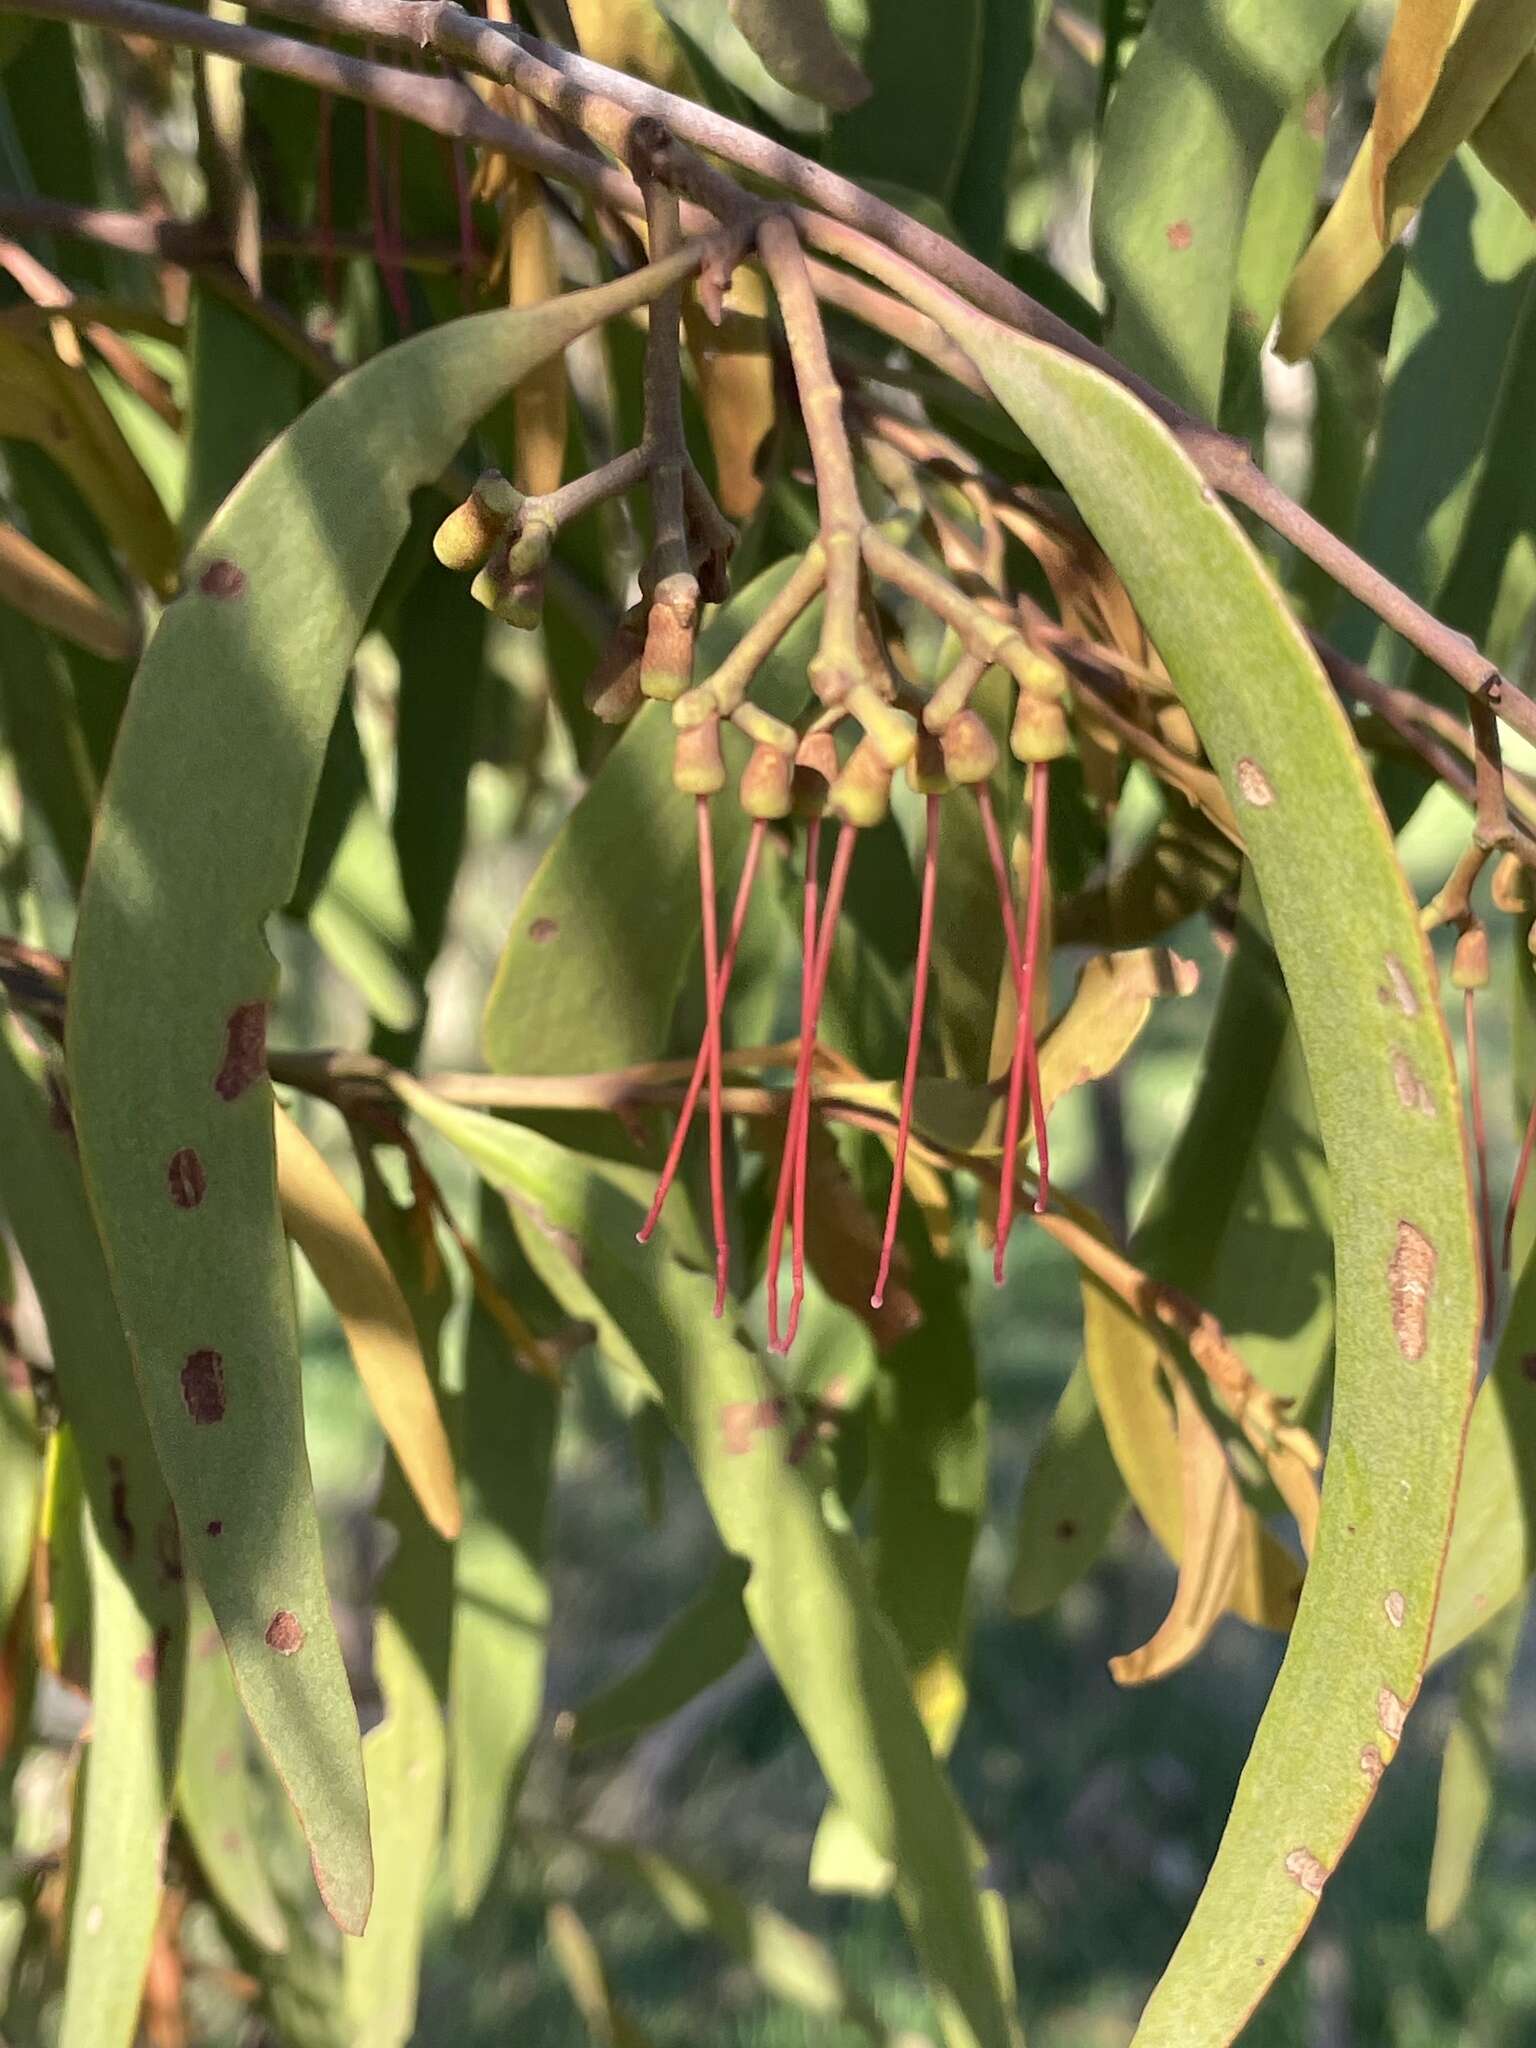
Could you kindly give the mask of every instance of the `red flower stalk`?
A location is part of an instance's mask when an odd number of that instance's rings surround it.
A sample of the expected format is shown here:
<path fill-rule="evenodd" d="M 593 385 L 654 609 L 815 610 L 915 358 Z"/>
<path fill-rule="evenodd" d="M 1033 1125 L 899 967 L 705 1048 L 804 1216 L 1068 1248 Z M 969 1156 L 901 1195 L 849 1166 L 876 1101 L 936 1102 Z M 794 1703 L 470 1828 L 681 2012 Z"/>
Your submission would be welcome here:
<path fill-rule="evenodd" d="M 1042 1176 L 1036 1209 L 1044 1206 L 1048 1157 L 1044 1142 L 1044 1120 L 1032 1021 L 1033 996 L 1043 885 L 1043 859 L 1049 783 L 1042 762 L 1031 767 L 1031 789 L 1033 800 L 1031 871 L 1026 918 L 1027 947 L 1021 947 L 1014 906 L 1012 880 L 1001 842 L 989 788 L 983 782 L 975 787 L 996 884 L 1015 988 L 1018 1016 L 1009 1083 L 994 1255 L 994 1280 L 1000 1285 L 1005 1275 L 1007 1241 L 1013 1220 L 1024 1085 L 1028 1079 Z"/>
<path fill-rule="evenodd" d="M 1504 1224 L 1502 1244 L 1502 1267 L 1507 1272 L 1510 1265 L 1513 1230 L 1533 1152 L 1536 1147 L 1536 1102 L 1533 1103 L 1510 1193 Z"/>
<path fill-rule="evenodd" d="M 829 972 L 837 925 L 858 828 L 846 822 L 841 829 L 829 877 L 824 907 L 816 918 L 815 858 L 819 845 L 819 821 L 811 819 L 807 837 L 807 883 L 804 925 L 806 951 L 802 973 L 801 1034 L 770 1236 L 768 1259 L 768 1299 L 769 1349 L 787 1354 L 796 1333 L 804 1295 L 804 1228 L 811 1085 L 816 1029 Z M 787 1326 L 781 1336 L 778 1312 L 778 1278 L 785 1227 L 792 1196 L 794 1203 L 794 1235 L 792 1245 L 792 1295 Z"/>
<path fill-rule="evenodd" d="M 940 796 L 930 793 L 926 799 L 926 832 L 913 1002 L 903 1079 L 897 1139 L 893 1159 L 893 1173 L 884 1228 L 878 1272 L 870 1299 L 873 1309 L 882 1307 L 893 1254 L 902 1194 L 930 966 L 940 824 Z"/>
<path fill-rule="evenodd" d="M 640 1243 L 647 1243 L 655 1231 L 668 1193 L 674 1181 L 700 1094 L 709 1069 L 709 1034 L 706 1028 L 650 1210 L 637 1236 Z M 714 1012 L 718 1022 L 727 996 L 766 832 L 766 822 L 756 819 L 750 835 L 736 895 L 726 945 L 714 978 Z M 723 1302 L 715 1310 L 721 1314 Z"/>
<path fill-rule="evenodd" d="M 334 239 L 332 174 L 333 96 L 327 92 L 320 95 L 316 179 L 317 208 L 322 250 L 322 286 L 327 301 L 334 311 L 338 301 L 337 274 Z"/>
<path fill-rule="evenodd" d="M 701 925 L 704 958 L 706 1011 L 704 1037 L 708 1068 L 709 1094 L 709 1172 L 716 1273 L 715 1317 L 722 1316 L 728 1284 L 729 1252 L 725 1203 L 723 1155 L 721 1011 L 715 877 L 709 796 L 696 797 Z"/>
<path fill-rule="evenodd" d="M 1464 990 L 1464 1010 L 1468 1081 L 1471 1104 L 1473 1137 L 1477 1164 L 1484 1298 L 1483 1333 L 1485 1340 L 1492 1332 L 1497 1284 L 1493 1260 L 1491 1202 L 1487 1145 L 1480 1068 L 1474 988 Z"/>

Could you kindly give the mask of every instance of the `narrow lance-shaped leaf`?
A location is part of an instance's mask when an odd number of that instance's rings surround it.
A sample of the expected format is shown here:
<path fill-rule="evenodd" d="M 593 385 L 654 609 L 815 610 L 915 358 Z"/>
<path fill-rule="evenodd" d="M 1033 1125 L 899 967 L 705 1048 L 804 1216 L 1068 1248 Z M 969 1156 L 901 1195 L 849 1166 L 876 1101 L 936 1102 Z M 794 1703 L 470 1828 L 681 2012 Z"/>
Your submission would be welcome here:
<path fill-rule="evenodd" d="M 458 1534 L 461 1518 L 452 1454 L 407 1302 L 375 1238 L 323 1154 L 279 1104 L 275 1120 L 278 1196 L 284 1228 L 299 1246 L 335 1310 L 369 1402 L 422 1509 L 439 1533 L 450 1540 Z"/>
<path fill-rule="evenodd" d="M 1528 57 L 1516 70 L 1471 138 L 1478 156 L 1532 218 L 1536 218 L 1536 57 Z"/>
<path fill-rule="evenodd" d="M 1471 0 L 1398 0 L 1382 59 L 1372 123 L 1372 198 L 1377 235 L 1386 240 L 1386 176 L 1396 156 L 1424 114 L 1441 73 L 1448 50 L 1462 18 L 1468 13 Z"/>
<path fill-rule="evenodd" d="M 47 1320 L 61 1409 L 70 1423 L 86 1500 L 84 1531 L 90 1609 L 92 1734 L 77 1797 L 69 1959 L 60 2036 L 61 2048 L 131 2048 L 158 1909 L 181 1704 L 186 1609 L 178 1528 L 140 1408 L 130 1361 L 68 1135 L 67 1117 L 56 1116 L 8 1032 L 0 1028 L 0 1192 Z"/>
<path fill-rule="evenodd" d="M 328 1608 L 303 1438 L 294 1312 L 278 1217 L 264 1029 L 276 979 L 262 924 L 291 895 L 327 733 L 359 632 L 408 520 L 410 492 L 440 475 L 474 420 L 523 373 L 597 321 L 640 304 L 697 259 L 686 250 L 673 262 L 532 311 L 492 313 L 448 324 L 384 354 L 333 387 L 254 465 L 207 529 L 140 669 L 113 760 L 82 905 L 72 981 L 69 1044 L 83 1163 L 154 1435 L 196 1571 L 227 1641 L 242 1698 L 302 1817 L 326 1900 L 342 1926 L 361 1929 L 372 1885 L 356 1721 Z"/>
<path fill-rule="evenodd" d="M 653 1248 L 649 1260 L 633 1245 L 648 1182 L 624 1170 L 599 1168 L 525 1128 L 444 1104 L 402 1076 L 397 1085 L 411 1109 L 465 1151 L 484 1175 L 516 1196 L 529 1255 L 572 1312 L 594 1320 L 601 1340 L 640 1351 L 653 1371 L 670 1420 L 693 1460 L 723 1543 L 750 1567 L 745 1600 L 753 1628 L 837 1796 L 875 1851 L 896 1865 L 896 1898 L 910 1924 L 950 2041 L 1012 2048 L 1015 2027 L 1000 1995 L 972 1883 L 966 1829 L 911 1699 L 896 1644 L 874 1601 L 854 1538 L 835 1510 L 824 1453 L 818 1445 L 792 1463 L 791 1437 L 759 1363 L 726 1325 L 713 1322 L 710 1278 Z"/>
<path fill-rule="evenodd" d="M 783 86 L 838 111 L 846 111 L 866 99 L 871 90 L 870 83 L 832 29 L 823 0 L 730 0 L 730 15 L 771 76 Z"/>
<path fill-rule="evenodd" d="M 1469 1647 L 1462 1672 L 1457 1709 L 1442 1759 L 1435 1838 L 1426 1905 L 1426 1926 L 1431 1933 L 1443 1932 L 1465 1912 L 1493 1810 L 1499 1746 L 1528 1608 L 1524 1600 L 1509 1604 Z"/>
<path fill-rule="evenodd" d="M 1128 392 L 1093 369 L 1012 333 L 936 290 L 922 298 L 970 356 L 1066 487 L 1124 581 L 1238 813 L 1295 1015 L 1335 1193 L 1338 1334 L 1333 1430 L 1317 1545 L 1288 1650 L 1241 1780 L 1217 1859 L 1182 1943 L 1145 2013 L 1137 2038 L 1148 2048 L 1231 2040 L 1297 1942 L 1394 1749 L 1424 1669 L 1472 1385 L 1481 1304 L 1457 1080 L 1416 910 L 1342 708 L 1255 553 L 1170 435 Z M 1298 1775 L 1293 1759 L 1304 1746 L 1312 1768 Z"/>
<path fill-rule="evenodd" d="M 569 1736 L 575 1746 L 585 1746 L 639 1733 L 672 1715 L 730 1670 L 751 1645 L 752 1633 L 742 1600 L 748 1572 L 739 1559 L 725 1552 L 695 1596 L 667 1623 L 636 1666 L 574 1710 Z"/>

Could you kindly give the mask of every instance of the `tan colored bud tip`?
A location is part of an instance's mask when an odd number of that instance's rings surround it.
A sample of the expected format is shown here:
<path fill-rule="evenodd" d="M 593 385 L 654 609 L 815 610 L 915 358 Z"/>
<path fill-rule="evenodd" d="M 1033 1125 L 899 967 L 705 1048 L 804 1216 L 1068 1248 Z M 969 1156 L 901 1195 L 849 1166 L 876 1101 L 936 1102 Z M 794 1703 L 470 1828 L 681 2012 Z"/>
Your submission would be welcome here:
<path fill-rule="evenodd" d="M 919 732 L 915 755 L 906 765 L 907 782 L 916 793 L 924 795 L 944 795 L 952 789 L 952 782 L 946 768 L 942 743 L 939 737 L 926 732 Z"/>
<path fill-rule="evenodd" d="M 720 739 L 719 719 L 678 732 L 675 737 L 673 764 L 673 783 L 680 792 L 696 796 L 713 795 L 724 787 L 725 772 Z"/>
<path fill-rule="evenodd" d="M 1059 758 L 1070 750 L 1070 741 L 1065 713 L 1059 700 L 1041 696 L 1029 690 L 1020 690 L 1010 736 L 1010 750 L 1020 762 L 1050 761 Z"/>
<path fill-rule="evenodd" d="M 1490 979 L 1489 947 L 1486 929 L 1480 922 L 1474 922 L 1459 935 L 1454 949 L 1451 976 L 1452 986 L 1464 990 L 1475 990 L 1487 987 Z"/>
<path fill-rule="evenodd" d="M 848 708 L 857 720 L 882 764 L 893 773 L 913 758 L 917 742 L 913 722 L 888 702 L 867 681 L 855 684 L 848 697 Z"/>
<path fill-rule="evenodd" d="M 977 712 L 967 709 L 958 713 L 945 727 L 940 738 L 945 769 L 954 783 L 963 786 L 971 786 L 987 781 L 995 770 L 1000 757 L 1000 750 L 988 726 Z"/>
<path fill-rule="evenodd" d="M 840 772 L 840 764 L 835 742 L 830 731 L 808 733 L 797 747 L 792 784 L 794 810 L 803 817 L 818 814 L 825 809 L 829 788 Z"/>
<path fill-rule="evenodd" d="M 515 520 L 523 502 L 521 495 L 498 471 L 488 471 L 478 480 L 469 497 L 443 520 L 433 539 L 434 553 L 443 566 L 458 573 L 466 573 L 481 566 L 500 536 Z"/>
<path fill-rule="evenodd" d="M 740 779 L 739 798 L 743 810 L 752 818 L 777 819 L 788 816 L 792 807 L 793 762 L 779 747 L 760 742 L 753 749 Z"/>
<path fill-rule="evenodd" d="M 708 683 L 689 688 L 672 703 L 672 718 L 675 727 L 681 732 L 719 717 L 719 706 Z"/>
<path fill-rule="evenodd" d="M 1532 894 L 1530 874 L 1517 854 L 1507 852 L 1499 860 L 1494 869 L 1491 884 L 1491 899 L 1495 907 L 1506 914 L 1518 914 L 1532 907 Z"/>
<path fill-rule="evenodd" d="M 603 723 L 620 724 L 628 720 L 642 700 L 640 665 L 644 642 L 643 629 L 627 617 L 622 621 L 599 656 L 583 688 L 583 697 L 588 709 Z"/>
<path fill-rule="evenodd" d="M 673 703 L 688 689 L 691 681 L 697 616 L 697 590 L 691 578 L 668 578 L 658 585 L 649 612 L 641 676 L 642 688 L 647 697 Z"/>
<path fill-rule="evenodd" d="M 892 774 L 868 738 L 858 744 L 829 790 L 827 802 L 829 810 L 844 822 L 863 829 L 882 822 L 889 810 Z"/>

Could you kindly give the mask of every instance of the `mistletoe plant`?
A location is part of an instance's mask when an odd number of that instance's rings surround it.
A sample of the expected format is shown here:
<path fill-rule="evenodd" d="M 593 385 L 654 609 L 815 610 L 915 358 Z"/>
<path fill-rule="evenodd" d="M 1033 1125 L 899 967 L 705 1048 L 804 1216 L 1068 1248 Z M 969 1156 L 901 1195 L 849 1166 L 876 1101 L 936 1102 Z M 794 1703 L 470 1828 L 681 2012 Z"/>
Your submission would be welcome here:
<path fill-rule="evenodd" d="M 1528 1036 L 1536 792 L 1499 737 L 1536 742 L 1536 704 L 1505 670 L 1529 658 L 1535 23 L 1523 5 L 1399 0 L 1362 140 L 1361 87 L 1377 56 L 1348 0 L 1308 0 L 1260 23 L 1239 0 L 1078 12 L 1010 1 L 871 0 L 861 42 L 809 0 L 738 0 L 697 46 L 647 0 L 584 0 L 476 15 L 449 0 L 263 0 L 282 29 L 148 0 L 20 0 L 3 29 L 0 601 L 6 777 L 0 1183 L 15 1265 L 0 1423 L 0 1758 L 18 1831 L 28 1761 L 51 1743 L 76 1766 L 69 1828 L 13 1847 L 6 2029 L 73 2048 L 198 2040 L 201 1979 L 284 2043 L 405 2043 L 430 1930 L 476 1913 L 514 1843 L 549 1887 L 548 1945 L 596 2039 L 640 2039 L 563 1892 L 572 1860 L 602 1866 L 737 1950 L 769 1990 L 879 2041 L 889 2024 L 813 1937 L 661 1854 L 590 1832 L 530 1768 L 545 1750 L 654 1728 L 758 1645 L 827 1781 L 815 1882 L 894 1897 L 945 2042 L 999 2048 L 1022 2039 L 1007 1912 L 944 1766 L 966 1709 L 967 1596 L 989 1462 L 968 1266 L 980 1247 L 1000 1284 L 1021 1211 L 1081 1277 L 1082 1351 L 1024 1485 L 1010 1603 L 1036 1614 L 1092 1567 L 1130 1501 L 1179 1570 L 1167 1618 L 1110 1669 L 1136 1687 L 1192 1660 L 1228 1612 L 1288 1642 L 1195 1911 L 1134 2032 L 1145 2048 L 1234 2040 L 1284 1966 L 1394 1757 L 1428 1665 L 1478 1635 L 1477 1677 L 1447 1754 L 1430 1918 L 1458 1912 L 1489 1804 L 1475 1756 L 1491 1742 L 1525 1585 L 1535 1264 L 1506 1295 L 1536 1117 L 1499 1225 L 1478 1055 L 1493 946 L 1512 957 L 1518 1052 Z M 551 1583 L 543 1529 L 566 1387 L 596 1379 L 653 1459 L 658 1421 L 685 1451 L 722 1548 L 717 1572 L 639 1664 L 541 1730 Z M 1205 925 L 1226 964 L 1194 1101 L 1129 1245 L 1049 1153 L 1052 1110 L 1122 1066 L 1155 1008 L 1200 980 L 1169 937 Z M 386 1442 L 390 1562 L 334 1612 L 306 1446 L 291 1242 L 331 1304 Z M 1005 235 L 1006 196 L 1071 188 L 1064 133 L 1097 139 L 1092 250 L 1109 313 Z M 481 1072 L 447 1071 L 466 902 L 497 842 L 548 841 L 520 894 L 497 893 Z M 1312 361 L 1315 415 L 1305 504 L 1262 466 L 1277 354 Z M 1465 850 L 1421 909 L 1395 839 L 1428 797 L 1456 812 Z M 1354 165 L 1317 219 L 1329 86 Z M 360 1039 L 317 1048 L 316 972 Z M 551 821 L 559 748 L 581 793 Z M 222 1963 L 183 1932 L 200 1907 Z"/>

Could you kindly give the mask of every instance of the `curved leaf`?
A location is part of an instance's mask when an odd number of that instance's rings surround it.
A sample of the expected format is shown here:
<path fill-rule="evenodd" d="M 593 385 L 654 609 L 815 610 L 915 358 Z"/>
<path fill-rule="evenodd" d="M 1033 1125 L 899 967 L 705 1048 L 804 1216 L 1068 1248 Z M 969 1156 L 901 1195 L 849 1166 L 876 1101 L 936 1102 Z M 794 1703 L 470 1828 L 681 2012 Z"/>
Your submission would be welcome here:
<path fill-rule="evenodd" d="M 1294 1011 L 1335 1193 L 1338 1338 L 1332 1441 L 1317 1545 L 1288 1649 L 1239 1786 L 1220 1850 L 1189 1927 L 1140 2024 L 1143 2048 L 1230 2041 L 1299 1939 L 1378 1782 L 1362 1755 L 1389 1756 L 1422 1677 L 1449 1526 L 1476 1356 L 1480 1287 L 1457 1081 L 1415 905 L 1342 709 L 1254 551 L 1167 431 L 1130 394 L 1095 370 L 1011 332 L 949 297 L 922 294 L 1056 472 L 1121 576 L 1239 816 Z M 1411 1106 L 1397 1080 L 1405 1066 L 1418 1079 Z M 1293 1765 L 1302 1748 L 1312 1762 L 1304 1776 Z"/>
<path fill-rule="evenodd" d="M 653 1247 L 650 1258 L 633 1241 L 645 1204 L 635 1176 L 598 1167 L 524 1127 L 446 1105 L 402 1076 L 397 1085 L 407 1104 L 513 1196 L 528 1225 L 523 1237 L 530 1256 L 568 1307 L 643 1356 L 655 1376 L 669 1420 L 689 1452 L 724 1544 L 750 1568 L 744 1600 L 754 1630 L 837 1797 L 876 1853 L 895 1862 L 897 1900 L 908 1920 L 951 2041 L 1012 2048 L 1015 2032 L 997 1986 L 972 1882 L 966 1829 L 912 1701 L 896 1642 L 875 1603 L 852 1532 L 838 1509 L 821 1447 L 792 1463 L 790 1436 L 760 1363 L 727 1325 L 713 1322 L 710 1277 Z"/>
<path fill-rule="evenodd" d="M 939 34 L 929 0 L 880 0 L 867 11 L 868 28 L 858 59 L 871 88 L 868 97 L 833 122 L 827 142 L 827 161 L 856 178 L 882 181 L 946 203 L 954 188 L 969 144 L 981 87 L 984 0 L 947 0 Z"/>
<path fill-rule="evenodd" d="M 785 87 L 840 112 L 853 108 L 869 96 L 872 86 L 828 23 L 824 0 L 729 0 L 729 14 L 772 78 Z"/>
<path fill-rule="evenodd" d="M 672 262 L 532 311 L 487 314 L 449 324 L 387 352 L 333 387 L 253 466 L 209 527 L 141 665 L 113 759 L 82 904 L 71 989 L 69 1041 L 82 1159 L 158 1451 L 172 1486 L 192 1560 L 227 1641 L 242 1698 L 302 1817 L 323 1893 L 340 1925 L 361 1929 L 372 1885 L 357 1727 L 327 1602 L 303 1439 L 295 1323 L 278 1217 L 264 1031 L 276 979 L 262 924 L 292 893 L 326 739 L 358 633 L 408 522 L 410 492 L 439 476 L 474 421 L 526 370 L 599 320 L 642 303 L 696 260 L 688 250 Z"/>
<path fill-rule="evenodd" d="M 1529 57 L 1515 71 L 1471 139 L 1480 159 L 1530 216 L 1536 217 L 1536 98 L 1536 58 Z"/>
<path fill-rule="evenodd" d="M 335 1310 L 368 1400 L 413 1492 L 434 1529 L 450 1540 L 459 1534 L 461 1516 L 453 1457 L 407 1303 L 393 1272 L 371 1231 L 325 1158 L 280 1104 L 275 1119 L 278 1200 L 284 1228 L 299 1246 Z"/>
<path fill-rule="evenodd" d="M 1102 162 L 1093 197 L 1094 251 L 1114 308 L 1105 343 L 1183 405 L 1214 421 L 1218 409 L 1245 220 L 1255 180 L 1286 113 L 1303 97 L 1334 39 L 1352 14 L 1355 0 L 1300 0 L 1279 10 L 1260 0 L 1160 0 L 1111 101 L 1104 126 Z"/>
<path fill-rule="evenodd" d="M 1020 1502 L 1014 1540 L 1014 1560 L 1006 1594 L 1012 1614 L 1029 1617 L 1054 1605 L 1064 1591 L 1092 1566 L 1112 1532 L 1127 1502 L 1126 1487 L 1109 1442 L 1090 1374 L 1081 1362 L 1071 1375 L 1057 1403 L 1046 1434 L 1029 1468 Z"/>
<path fill-rule="evenodd" d="M 730 1670 L 750 1646 L 752 1634 L 742 1600 L 748 1572 L 740 1560 L 726 1552 L 700 1590 L 662 1630 L 637 1665 L 575 1710 L 569 1733 L 574 1746 L 581 1747 L 639 1733 L 672 1715 Z"/>
<path fill-rule="evenodd" d="M 1424 114 L 1441 73 L 1448 50 L 1469 0 L 1399 0 L 1382 58 L 1372 123 L 1372 199 L 1378 235 L 1385 238 L 1387 173 L 1393 161 Z"/>

